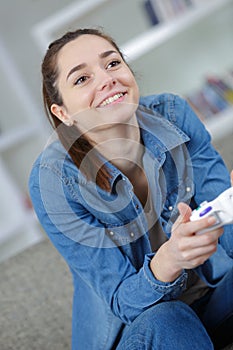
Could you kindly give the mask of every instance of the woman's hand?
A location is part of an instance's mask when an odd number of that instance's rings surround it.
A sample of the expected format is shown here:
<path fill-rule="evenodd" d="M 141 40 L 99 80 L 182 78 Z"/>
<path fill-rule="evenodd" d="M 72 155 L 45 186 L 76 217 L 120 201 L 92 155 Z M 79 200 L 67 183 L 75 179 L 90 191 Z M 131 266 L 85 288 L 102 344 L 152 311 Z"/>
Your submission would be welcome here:
<path fill-rule="evenodd" d="M 190 220 L 191 208 L 184 203 L 179 203 L 178 207 L 180 214 L 173 226 L 170 239 L 161 246 L 153 258 L 150 267 L 155 277 L 159 280 L 165 282 L 172 282 L 180 275 L 183 269 L 192 269 L 202 264 L 216 251 L 219 237 L 222 235 L 224 229 L 220 228 L 211 230 L 202 234 L 195 234 L 199 231 L 211 226 L 215 223 L 215 217 L 210 217 L 191 222 Z M 230 174 L 231 178 L 231 184 L 233 187 L 233 169 Z"/>
<path fill-rule="evenodd" d="M 210 217 L 192 222 L 190 221 L 191 209 L 189 206 L 184 203 L 179 203 L 178 207 L 180 215 L 174 224 L 172 230 L 171 238 L 161 246 L 151 261 L 151 269 L 155 277 L 159 280 L 165 282 L 172 282 L 180 275 L 183 269 L 192 269 L 204 263 L 217 249 L 218 239 L 223 233 L 223 228 L 214 229 L 208 232 L 199 235 L 195 233 L 215 224 L 215 217 Z M 232 182 L 233 180 L 233 173 L 232 175 Z"/>

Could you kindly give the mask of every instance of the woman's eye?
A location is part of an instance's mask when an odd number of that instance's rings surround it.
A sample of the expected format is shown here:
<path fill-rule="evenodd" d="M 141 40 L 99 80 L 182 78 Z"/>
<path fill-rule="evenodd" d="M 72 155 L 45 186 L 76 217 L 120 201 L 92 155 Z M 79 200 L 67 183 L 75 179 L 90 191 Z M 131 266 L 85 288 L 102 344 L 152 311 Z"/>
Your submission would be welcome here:
<path fill-rule="evenodd" d="M 111 68 L 119 65 L 121 62 L 120 60 L 115 60 L 111 61 L 108 65 L 107 68 Z"/>
<path fill-rule="evenodd" d="M 85 82 L 88 78 L 87 76 L 83 76 L 81 77 L 80 77 L 76 80 L 75 81 L 74 85 L 79 85 Z"/>

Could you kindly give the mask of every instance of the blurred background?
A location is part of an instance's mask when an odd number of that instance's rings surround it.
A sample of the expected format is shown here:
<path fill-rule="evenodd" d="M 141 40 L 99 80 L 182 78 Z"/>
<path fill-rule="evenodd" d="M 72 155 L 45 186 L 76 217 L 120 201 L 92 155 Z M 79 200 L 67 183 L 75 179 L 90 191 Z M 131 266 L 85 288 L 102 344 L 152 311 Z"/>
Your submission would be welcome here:
<path fill-rule="evenodd" d="M 140 87 L 142 95 L 163 92 L 173 92 L 186 97 L 196 110 L 213 137 L 213 142 L 223 157 L 229 169 L 233 168 L 233 106 L 233 0 L 167 0 L 163 1 L 157 0 L 50 0 L 9 0 L 0 2 L 0 73 L 1 81 L 0 88 L 1 104 L 0 129 L 0 261 L 4 261 L 11 256 L 44 239 L 45 235 L 37 221 L 30 203 L 27 186 L 28 176 L 33 162 L 48 140 L 51 130 L 46 120 L 42 107 L 40 65 L 48 43 L 65 32 L 80 27 L 101 27 L 116 40 L 134 71 Z"/>

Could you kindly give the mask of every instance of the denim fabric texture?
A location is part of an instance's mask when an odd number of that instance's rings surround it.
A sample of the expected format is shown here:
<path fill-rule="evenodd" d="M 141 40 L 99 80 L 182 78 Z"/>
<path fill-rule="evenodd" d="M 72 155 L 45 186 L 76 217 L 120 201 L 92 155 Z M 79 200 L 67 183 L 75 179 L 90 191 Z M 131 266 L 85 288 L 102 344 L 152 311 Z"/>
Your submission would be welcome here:
<path fill-rule="evenodd" d="M 111 171 L 111 192 L 107 192 L 98 187 L 93 181 L 87 180 L 81 171 L 76 167 L 60 142 L 56 140 L 49 143 L 33 165 L 29 181 L 30 196 L 37 215 L 42 226 L 57 249 L 67 262 L 73 276 L 74 287 L 72 337 L 72 350 L 88 349 L 99 350 L 115 349 L 126 329 L 150 309 L 167 302 L 177 300 L 186 287 L 187 274 L 185 270 L 173 283 L 164 283 L 156 280 L 149 267 L 151 259 L 156 253 L 152 252 L 148 235 L 149 229 L 143 208 L 139 200 L 135 195 L 129 179 L 109 162 L 108 166 Z M 169 239 L 172 225 L 178 216 L 177 204 L 181 201 L 186 202 L 193 208 L 205 200 L 210 201 L 230 186 L 229 174 L 220 156 L 212 146 L 210 136 L 201 122 L 183 98 L 172 94 L 163 94 L 141 97 L 137 115 L 144 150 L 143 165 L 149 181 L 151 198 L 156 216 Z M 217 287 L 233 265 L 233 225 L 225 227 L 217 252 L 207 261 L 196 269 L 199 276 L 211 287 Z M 185 336 L 179 317 L 178 307 L 176 307 L 176 333 L 178 338 Z M 191 312 L 188 317 L 193 324 L 198 323 Z M 181 316 L 187 313 L 186 308 L 181 306 Z M 161 325 L 158 311 L 158 317 L 154 316 L 154 321 Z M 203 341 L 201 349 L 210 349 Z M 196 349 L 190 339 L 189 348 Z M 195 339 L 195 326 L 191 330 Z M 174 342 L 170 348 L 175 349 Z M 206 344 L 210 341 L 205 338 Z"/>
<path fill-rule="evenodd" d="M 183 350 L 189 350 L 191 345 L 192 350 L 213 350 L 214 348 L 212 343 L 204 327 L 195 313 L 184 303 L 177 301 L 170 301 L 157 304 L 145 311 L 139 316 L 137 318 L 130 327 L 126 327 L 116 350 L 154 350 L 161 349 L 172 350 L 176 349 Z"/>

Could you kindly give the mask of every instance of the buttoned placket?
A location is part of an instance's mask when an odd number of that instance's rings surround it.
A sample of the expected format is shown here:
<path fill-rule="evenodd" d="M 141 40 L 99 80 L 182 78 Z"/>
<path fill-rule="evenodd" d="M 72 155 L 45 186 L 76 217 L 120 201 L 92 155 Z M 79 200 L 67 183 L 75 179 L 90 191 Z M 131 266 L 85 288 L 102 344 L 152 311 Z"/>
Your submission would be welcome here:
<path fill-rule="evenodd" d="M 135 194 L 131 183 L 127 177 L 123 176 L 122 175 L 121 181 L 122 179 L 125 183 L 125 185 L 128 189 L 129 197 L 132 198 L 132 202 L 133 208 L 138 214 L 140 216 L 142 215 L 143 209 L 141 204 Z M 135 229 L 135 231 L 130 230 L 128 231 L 129 243 L 133 239 L 138 236 L 140 231 L 144 232 L 145 230 L 145 224 L 141 226 L 142 223 L 140 219 L 140 224 L 138 223 L 137 222 L 136 227 L 139 224 L 140 228 L 134 227 Z M 108 234 L 113 238 L 114 236 L 117 240 L 118 236 L 118 234 L 114 229 L 112 230 L 108 230 Z"/>

